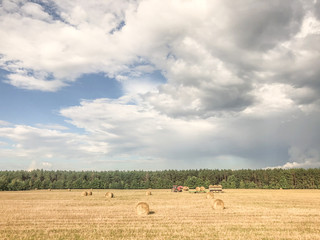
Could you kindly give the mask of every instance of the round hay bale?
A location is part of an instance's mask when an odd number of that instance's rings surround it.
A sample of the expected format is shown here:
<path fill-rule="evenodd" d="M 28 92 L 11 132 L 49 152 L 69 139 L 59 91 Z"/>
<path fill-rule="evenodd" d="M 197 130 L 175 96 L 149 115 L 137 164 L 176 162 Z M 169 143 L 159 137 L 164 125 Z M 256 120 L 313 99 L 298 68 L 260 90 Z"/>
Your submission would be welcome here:
<path fill-rule="evenodd" d="M 136 210 L 138 215 L 148 215 L 149 213 L 149 205 L 147 203 L 143 202 L 139 202 L 136 206 Z"/>
<path fill-rule="evenodd" d="M 48 191 L 51 191 L 51 189 L 48 189 Z"/>
<path fill-rule="evenodd" d="M 36 190 L 38 190 L 38 188 L 33 189 Z"/>
<path fill-rule="evenodd" d="M 83 193 L 82 191 L 82 196 L 87 196 L 88 194 L 85 190 Z"/>
<path fill-rule="evenodd" d="M 209 188 L 214 188 L 216 186 L 214 185 L 209 185 Z"/>
<path fill-rule="evenodd" d="M 195 189 L 197 192 L 200 191 L 200 187 L 196 187 L 196 189 Z"/>
<path fill-rule="evenodd" d="M 183 191 L 189 191 L 189 187 L 185 186 L 183 187 Z"/>
<path fill-rule="evenodd" d="M 147 197 L 148 195 L 152 195 L 151 191 L 147 191 L 146 193 Z"/>
<path fill-rule="evenodd" d="M 200 191 L 205 191 L 205 187 L 201 186 L 200 189 Z"/>
<path fill-rule="evenodd" d="M 214 199 L 213 201 L 212 199 L 211 205 L 213 209 L 218 210 L 223 210 L 224 208 L 224 202 L 220 199 Z"/>
<path fill-rule="evenodd" d="M 71 189 L 68 189 L 68 191 L 71 191 Z"/>
<path fill-rule="evenodd" d="M 113 198 L 114 196 L 115 195 L 111 192 L 107 192 L 105 195 L 105 197 L 109 198 Z"/>
<path fill-rule="evenodd" d="M 89 190 L 88 195 L 92 195 L 92 191 L 90 191 Z"/>
<path fill-rule="evenodd" d="M 213 192 L 209 192 L 206 194 L 206 198 L 209 199 L 213 199 L 214 197 L 214 193 Z"/>

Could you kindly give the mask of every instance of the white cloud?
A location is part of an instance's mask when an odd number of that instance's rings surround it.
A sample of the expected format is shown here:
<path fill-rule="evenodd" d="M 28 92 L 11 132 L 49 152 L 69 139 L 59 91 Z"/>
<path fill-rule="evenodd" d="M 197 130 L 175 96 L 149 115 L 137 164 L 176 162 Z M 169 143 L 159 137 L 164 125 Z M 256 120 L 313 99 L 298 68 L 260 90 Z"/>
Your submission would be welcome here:
<path fill-rule="evenodd" d="M 294 162 L 296 162 L 296 161 L 301 163 L 308 162 L 315 162 L 318 160 L 319 160 L 320 155 L 317 149 L 309 149 L 311 148 L 302 149 L 299 147 L 291 147 L 289 150 L 290 160 Z"/>
<path fill-rule="evenodd" d="M 2 6 L 3 10 L 8 12 L 17 11 L 19 7 L 19 2 L 25 2 L 23 1 L 15 1 L 7 0 L 3 0 L 2 3 L 1 8 Z"/>
<path fill-rule="evenodd" d="M 60 111 L 63 116 L 71 119 L 71 123 L 78 127 L 83 128 L 98 138 L 104 138 L 109 145 L 110 155 L 120 155 L 124 153 L 129 155 L 138 156 L 143 156 L 146 158 L 154 158 L 171 159 L 175 156 L 179 158 L 192 154 L 193 151 L 197 151 L 201 144 L 205 144 L 214 129 L 214 124 L 210 124 L 203 120 L 198 120 L 188 121 L 170 118 L 164 115 L 162 115 L 142 104 L 133 104 L 124 99 L 116 100 L 102 99 L 98 99 L 94 101 L 83 101 L 80 106 L 64 109 Z"/>
<path fill-rule="evenodd" d="M 140 162 L 149 159 L 159 162 L 168 162 L 174 159 L 185 159 L 192 167 L 192 161 L 203 160 L 208 167 L 221 162 L 223 158 L 230 162 L 235 159 L 249 167 L 260 166 L 318 166 L 320 140 L 317 135 L 320 105 L 320 71 L 317 65 L 320 59 L 318 2 L 282 1 L 255 2 L 251 1 L 156 1 L 66 1 L 58 0 L 46 5 L 22 1 L 3 0 L 0 12 L 0 66 L 9 72 L 6 82 L 16 87 L 30 90 L 55 91 L 73 83 L 81 74 L 102 72 L 109 77 L 117 79 L 122 85 L 125 95 L 117 100 L 103 99 L 82 102 L 77 106 L 62 109 L 60 113 L 74 125 L 85 130 L 85 134 L 72 134 L 61 126 L 6 126 L 1 128 L 0 133 L 16 143 L 5 150 L 7 154 L 28 157 L 38 154 L 40 158 L 89 159 L 99 162 L 108 162 L 121 159 L 125 162 Z M 160 72 L 167 79 L 164 83 L 150 77 L 154 71 Z M 287 149 L 301 148 L 304 154 L 297 155 Z"/>
<path fill-rule="evenodd" d="M 278 168 L 286 168 L 284 169 L 293 168 L 318 168 L 320 167 L 320 163 L 318 162 L 307 161 L 309 160 L 306 161 L 302 163 L 294 162 L 289 162 L 287 163 L 282 166 L 275 167 Z"/>
<path fill-rule="evenodd" d="M 5 142 L 0 141 L 0 146 L 7 146 L 7 143 Z"/>
<path fill-rule="evenodd" d="M 13 3 L 5 2 L 3 9 L 2 22 L 0 35 L 7 37 L 1 40 L 0 51 L 6 59 L 5 66 L 15 72 L 12 65 L 20 69 L 30 69 L 35 72 L 43 71 L 52 76 L 59 84 L 53 84 L 45 78 L 42 83 L 48 84 L 47 88 L 39 87 L 40 83 L 36 84 L 32 75 L 20 84 L 15 81 L 8 81 L 18 87 L 48 91 L 56 91 L 82 74 L 102 71 L 112 77 L 125 74 L 140 74 L 151 69 L 163 71 L 171 86 L 162 88 L 161 98 L 174 98 L 178 108 L 185 98 L 184 93 L 180 94 L 181 98 L 173 97 L 170 89 L 180 92 L 188 92 L 190 83 L 195 90 L 187 96 L 196 107 L 195 114 L 199 114 L 199 103 L 201 112 L 226 108 L 237 111 L 242 110 L 252 103 L 251 96 L 246 93 L 251 90 L 252 74 L 249 69 L 246 77 L 241 72 L 243 67 L 256 69 L 261 68 L 262 56 L 266 49 L 272 49 L 285 41 L 289 41 L 299 30 L 303 15 L 303 10 L 299 2 L 287 1 L 266 3 L 238 2 L 236 9 L 230 2 L 210 1 L 179 1 L 175 2 L 141 1 L 135 2 L 127 1 L 103 1 L 77 1 L 71 2 L 55 1 L 55 10 L 60 19 L 55 21 L 43 21 L 46 8 L 34 3 L 21 3 L 21 9 L 14 8 Z M 13 14 L 9 8 L 17 10 L 17 14 Z M 305 36 L 311 30 L 303 30 Z M 164 110 L 158 103 L 157 108 Z M 16 72 L 10 76 L 16 76 Z M 219 101 L 223 97 L 225 101 Z M 121 24 L 125 26 L 120 29 Z"/>
<path fill-rule="evenodd" d="M 50 170 L 52 168 L 53 164 L 49 162 L 37 162 L 36 160 L 32 160 L 28 168 L 28 171 L 30 171 L 38 169 Z"/>
<path fill-rule="evenodd" d="M 147 77 L 137 78 L 135 78 L 121 77 L 119 75 L 117 79 L 122 83 L 124 93 L 127 95 L 131 95 L 144 94 L 149 92 L 156 91 L 158 86 L 160 85 L 160 83 L 156 81 L 152 80 Z"/>
<path fill-rule="evenodd" d="M 252 93 L 256 99 L 256 103 L 243 111 L 246 114 L 250 114 L 251 116 L 262 117 L 271 117 L 272 115 L 276 115 L 283 114 L 283 112 L 288 112 L 296 108 L 296 106 L 293 101 L 290 97 L 288 97 L 287 93 L 292 91 L 292 87 L 290 85 L 278 83 L 273 83 L 269 84 L 256 84 Z"/>
<path fill-rule="evenodd" d="M 68 130 L 68 128 L 64 126 L 57 124 L 36 124 L 36 127 L 44 129 L 60 130 Z"/>
<path fill-rule="evenodd" d="M 284 169 L 291 168 L 316 168 L 320 167 L 320 154 L 319 149 L 313 149 L 307 148 L 303 149 L 299 147 L 294 146 L 289 149 L 290 161 L 281 166 L 274 167 L 277 168 L 286 168 Z"/>
<path fill-rule="evenodd" d="M 61 110 L 63 116 L 70 119 L 70 123 L 84 129 L 99 138 L 104 138 L 110 148 L 109 154 L 116 158 L 124 153 L 134 156 L 142 156 L 178 162 L 183 159 L 185 165 L 192 165 L 192 161 L 200 161 L 204 166 L 215 167 L 225 159 L 226 163 L 232 158 L 239 164 L 234 163 L 233 167 L 238 168 L 246 166 L 251 167 L 261 167 L 265 164 L 275 164 L 288 160 L 288 146 L 299 146 L 303 143 L 311 145 L 317 149 L 316 145 L 320 140 L 316 134 L 310 134 L 318 128 L 316 121 L 320 116 L 312 116 L 313 121 L 308 122 L 308 127 L 304 126 L 308 117 L 297 107 L 291 106 L 287 109 L 285 105 L 278 107 L 267 101 L 256 107 L 266 108 L 269 114 L 260 115 L 253 112 L 244 112 L 239 115 L 227 115 L 204 119 L 194 118 L 184 119 L 168 117 L 154 110 L 142 99 L 135 100 L 123 98 L 118 100 L 102 99 L 91 101 L 83 101 L 80 106 L 72 107 Z M 314 167 L 320 161 L 315 156 Z M 283 97 L 280 90 L 278 96 Z M 300 130 L 304 129 L 303 135 Z"/>
<path fill-rule="evenodd" d="M 21 7 L 21 11 L 28 16 L 29 16 L 36 19 L 43 20 L 51 20 L 51 18 L 49 14 L 44 11 L 42 7 L 38 4 L 30 2 L 28 2 Z"/>
<path fill-rule="evenodd" d="M 0 120 L 0 126 L 5 126 L 10 125 L 10 123 L 6 121 Z"/>
<path fill-rule="evenodd" d="M 9 83 L 14 86 L 23 89 L 33 90 L 37 90 L 53 92 L 61 88 L 62 87 L 68 85 L 63 82 L 59 80 L 45 80 L 40 78 L 40 79 L 33 76 L 24 75 L 16 74 L 10 74 L 7 76 L 9 80 L 5 81 L 5 82 Z"/>
<path fill-rule="evenodd" d="M 116 72 L 127 68 L 122 64 L 131 61 L 129 54 L 118 52 L 119 47 L 116 40 L 109 32 L 118 25 L 121 20 L 121 16 L 115 16 L 114 13 L 106 8 L 109 4 L 102 8 L 97 1 L 93 6 L 93 11 L 88 20 L 84 17 L 76 13 L 79 7 L 75 5 L 68 9 L 71 13 L 71 19 L 75 19 L 73 23 L 69 18 L 68 12 L 64 12 L 65 9 L 60 9 L 66 21 L 71 21 L 69 24 L 62 21 L 44 21 L 44 16 L 41 15 L 42 7 L 35 3 L 19 3 L 23 6 L 15 11 L 15 15 L 11 12 L 7 12 L 5 8 L 1 9 L 0 22 L 0 36 L 2 36 L 0 42 L 0 52 L 2 55 L 2 67 L 11 71 L 13 73 L 8 78 L 17 76 L 21 79 L 19 72 L 22 69 L 29 72 L 29 79 L 24 78 L 23 84 L 16 84 L 11 78 L 9 82 L 17 87 L 47 91 L 56 91 L 84 73 L 105 72 L 112 75 Z M 39 87 L 40 83 L 34 84 L 36 76 L 32 74 L 37 72 L 43 72 L 48 75 L 52 76 L 53 80 L 42 79 L 44 83 L 48 84 L 47 88 Z M 50 85 L 52 81 L 60 82 L 61 84 Z M 25 15 L 26 10 L 31 14 Z M 104 15 L 103 20 L 98 17 Z M 129 57 L 129 61 L 125 56 L 125 59 L 123 54 Z M 79 20 L 83 17 L 83 23 Z M 55 6 L 59 9 L 59 5 Z"/>
<path fill-rule="evenodd" d="M 288 167 L 295 162 L 295 166 L 308 167 L 317 167 L 319 163 L 319 128 L 318 124 L 319 114 L 307 115 L 297 107 L 285 108 L 280 109 L 263 105 L 269 113 L 268 115 L 258 115 L 253 112 L 246 112 L 236 115 L 224 115 L 204 119 L 200 118 L 173 118 L 162 114 L 155 110 L 141 98 L 132 98 L 124 97 L 116 100 L 102 99 L 81 101 L 81 105 L 65 108 L 60 111 L 60 115 L 68 119 L 70 123 L 86 131 L 82 133 L 68 133 L 68 130 L 60 127 L 39 125 L 35 127 L 19 125 L 4 126 L 0 128 L 0 135 L 9 141 L 2 146 L 1 155 L 12 158 L 24 159 L 24 161 L 32 161 L 37 155 L 37 163 L 36 167 L 40 168 L 40 161 L 46 162 L 49 158 L 53 168 L 75 168 L 67 164 L 63 166 L 58 160 L 72 162 L 78 166 L 106 166 L 113 168 L 124 169 L 137 168 L 142 169 L 171 168 L 218 168 L 223 167 L 234 168 L 256 168 L 268 166 L 279 166 Z"/>
<path fill-rule="evenodd" d="M 33 160 L 30 165 L 28 169 L 28 171 L 31 171 L 37 169 L 37 164 L 35 160 Z"/>
<path fill-rule="evenodd" d="M 99 158 L 99 155 L 104 154 L 108 151 L 107 144 L 100 141 L 104 139 L 97 139 L 93 136 L 81 135 L 73 133 L 67 133 L 56 130 L 37 128 L 29 126 L 19 125 L 9 127 L 4 127 L 0 128 L 0 133 L 3 138 L 8 139 L 13 143 L 5 150 L 12 156 L 21 156 L 27 159 L 31 159 L 36 156 L 39 159 L 53 158 L 60 159 L 82 159 L 89 156 L 93 158 Z"/>

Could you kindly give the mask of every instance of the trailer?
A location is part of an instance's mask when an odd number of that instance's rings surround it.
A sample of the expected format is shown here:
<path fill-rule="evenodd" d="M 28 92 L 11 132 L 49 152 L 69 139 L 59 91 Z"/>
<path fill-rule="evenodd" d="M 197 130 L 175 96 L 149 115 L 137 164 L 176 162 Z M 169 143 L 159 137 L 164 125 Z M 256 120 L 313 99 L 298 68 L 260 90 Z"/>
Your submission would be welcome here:
<path fill-rule="evenodd" d="M 210 185 L 209 187 L 209 191 L 212 192 L 219 192 L 217 193 L 222 192 L 222 185 Z"/>

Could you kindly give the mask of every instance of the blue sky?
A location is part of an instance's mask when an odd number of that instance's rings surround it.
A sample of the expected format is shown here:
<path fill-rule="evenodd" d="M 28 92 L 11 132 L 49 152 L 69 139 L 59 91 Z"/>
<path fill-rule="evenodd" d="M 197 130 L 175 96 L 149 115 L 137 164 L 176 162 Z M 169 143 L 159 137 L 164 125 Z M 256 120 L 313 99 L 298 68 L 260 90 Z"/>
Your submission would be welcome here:
<path fill-rule="evenodd" d="M 137 1 L 81 1 L 45 0 L 41 1 L 3 0 L 0 4 L 0 170 L 37 169 L 94 170 L 172 169 L 227 168 L 233 169 L 278 167 L 283 168 L 301 167 L 305 168 L 320 167 L 320 73 L 318 65 L 320 58 L 320 1 L 237 1 Z"/>
<path fill-rule="evenodd" d="M 14 123 L 15 124 L 26 124 L 31 125 L 36 123 L 49 124 L 57 123 L 61 124 L 65 123 L 64 119 L 59 115 L 60 108 L 78 104 L 83 99 L 91 99 L 107 97 L 110 98 L 119 98 L 122 94 L 122 88 L 118 81 L 106 77 L 102 74 L 96 73 L 98 74 L 89 74 L 81 77 L 70 86 L 64 88 L 56 92 L 45 92 L 34 90 L 19 89 L 2 81 L 0 83 L 0 93 L 1 97 L 0 110 L 2 114 L 1 120 Z M 1 79 L 6 79 L 6 72 L 1 73 Z"/>

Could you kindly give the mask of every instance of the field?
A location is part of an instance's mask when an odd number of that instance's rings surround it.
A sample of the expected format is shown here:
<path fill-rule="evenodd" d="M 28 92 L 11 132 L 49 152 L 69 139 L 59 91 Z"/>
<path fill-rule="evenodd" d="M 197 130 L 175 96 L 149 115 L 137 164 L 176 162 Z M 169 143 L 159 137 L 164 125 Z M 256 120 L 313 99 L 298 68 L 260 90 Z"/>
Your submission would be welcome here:
<path fill-rule="evenodd" d="M 213 210 L 205 194 L 177 193 L 172 193 L 168 190 L 152 190 L 152 196 L 145 196 L 145 190 L 112 190 L 116 197 L 108 199 L 103 196 L 108 190 L 93 190 L 93 196 L 81 196 L 82 190 L 74 190 L 70 192 L 66 190 L 41 190 L 10 192 L 0 192 L 0 239 L 95 239 L 217 239 L 243 240 L 252 239 L 300 239 L 320 240 L 320 190 L 230 190 L 226 189 L 224 193 L 216 193 L 215 197 L 223 200 L 225 204 L 225 210 Z M 148 216 L 138 216 L 135 211 L 135 205 L 140 201 L 144 201 L 149 204 L 151 212 Z"/>

